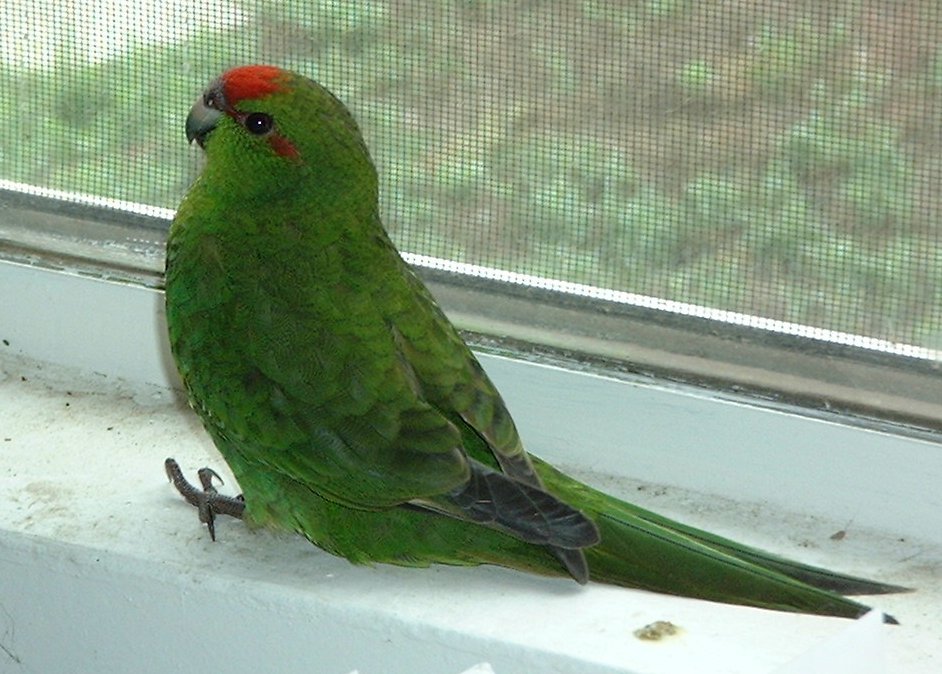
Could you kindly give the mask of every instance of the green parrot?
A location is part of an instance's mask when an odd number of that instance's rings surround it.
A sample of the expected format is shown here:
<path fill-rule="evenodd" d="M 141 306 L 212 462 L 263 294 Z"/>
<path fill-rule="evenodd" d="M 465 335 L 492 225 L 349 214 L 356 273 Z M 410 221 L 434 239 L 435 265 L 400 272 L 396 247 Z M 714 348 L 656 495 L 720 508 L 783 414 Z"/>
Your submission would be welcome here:
<path fill-rule="evenodd" d="M 527 453 L 500 395 L 464 341 L 388 238 L 379 217 L 377 173 L 356 123 L 347 108 L 325 88 L 306 77 L 271 66 L 253 64 L 224 72 L 198 99 L 186 120 L 186 134 L 206 151 L 206 166 L 183 200 L 169 232 L 166 265 L 166 315 L 173 356 L 192 405 L 241 486 L 245 500 L 217 494 L 209 468 L 201 471 L 202 490 L 186 482 L 172 458 L 165 463 L 172 481 L 211 527 L 216 514 L 236 515 L 251 524 L 300 533 L 322 549 L 362 565 L 379 562 L 409 566 L 494 564 L 546 575 L 558 575 L 728 603 L 853 618 L 869 610 L 841 595 L 897 592 L 905 588 L 856 578 L 793 562 L 684 525 L 597 491 Z"/>

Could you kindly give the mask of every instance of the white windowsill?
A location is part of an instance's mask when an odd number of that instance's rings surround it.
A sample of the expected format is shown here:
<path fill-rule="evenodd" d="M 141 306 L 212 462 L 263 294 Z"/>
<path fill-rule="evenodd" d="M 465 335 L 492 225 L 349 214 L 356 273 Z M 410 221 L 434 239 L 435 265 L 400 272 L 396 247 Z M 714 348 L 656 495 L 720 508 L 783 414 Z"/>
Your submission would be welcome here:
<path fill-rule="evenodd" d="M 496 672 L 772 672 L 849 629 L 850 621 L 752 610 L 591 584 L 588 588 L 494 568 L 356 568 L 296 538 L 249 531 L 236 521 L 222 520 L 216 545 L 163 478 L 162 459 L 175 455 L 189 475 L 205 464 L 229 475 L 196 420 L 176 395 L 161 322 L 162 295 L 151 290 L 0 262 L 0 362 L 0 672 L 248 671 L 456 674 L 486 660 Z M 824 671 L 937 672 L 942 645 L 942 529 L 942 448 L 932 443 L 803 417 L 649 384 L 631 383 L 486 355 L 481 359 L 503 392 L 531 450 L 603 487 L 668 515 L 815 563 L 919 588 L 917 593 L 876 598 L 872 603 L 900 618 L 901 627 L 870 626 L 862 646 L 847 647 Z M 654 620 L 670 620 L 683 630 L 659 644 L 637 640 L 632 631 Z M 885 639 L 889 670 L 881 667 L 879 652 Z M 839 528 L 848 532 L 841 542 L 829 538 Z M 796 671 L 815 672 L 806 662 Z"/>

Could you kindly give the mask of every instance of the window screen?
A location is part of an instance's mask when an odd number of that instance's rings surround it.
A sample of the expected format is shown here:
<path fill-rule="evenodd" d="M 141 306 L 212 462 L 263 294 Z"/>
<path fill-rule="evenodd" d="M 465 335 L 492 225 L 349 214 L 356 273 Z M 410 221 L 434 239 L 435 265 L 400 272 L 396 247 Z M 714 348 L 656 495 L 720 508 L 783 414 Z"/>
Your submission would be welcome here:
<path fill-rule="evenodd" d="M 322 82 L 353 109 L 381 172 L 383 220 L 401 249 L 471 265 L 677 302 L 927 349 L 942 348 L 942 134 L 942 10 L 935 1 L 694 2 L 685 0 L 524 2 L 230 1 L 72 2 L 9 0 L 0 4 L 0 179 L 173 209 L 199 170 L 199 150 L 186 144 L 182 127 L 189 105 L 206 84 L 228 66 L 264 61 L 297 70 Z"/>

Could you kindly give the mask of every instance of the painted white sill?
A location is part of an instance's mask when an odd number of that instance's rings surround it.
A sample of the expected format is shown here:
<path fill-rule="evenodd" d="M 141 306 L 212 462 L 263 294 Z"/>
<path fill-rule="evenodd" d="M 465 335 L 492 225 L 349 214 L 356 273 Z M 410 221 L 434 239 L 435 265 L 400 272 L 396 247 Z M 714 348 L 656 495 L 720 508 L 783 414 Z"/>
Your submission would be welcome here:
<path fill-rule="evenodd" d="M 166 672 L 170 671 L 424 673 L 456 674 L 486 661 L 495 672 L 761 673 L 766 672 L 937 672 L 942 654 L 942 448 L 935 444 L 639 383 L 631 383 L 484 355 L 482 360 L 504 394 L 532 451 L 607 489 L 671 516 L 814 563 L 916 587 L 917 593 L 877 598 L 874 603 L 902 621 L 900 628 L 731 607 L 597 585 L 586 587 L 494 568 L 359 568 L 320 551 L 299 538 L 248 531 L 241 523 L 223 519 L 215 545 L 165 479 L 161 461 L 174 455 L 188 472 L 208 464 L 227 477 L 226 489 L 237 490 L 198 422 L 179 400 L 164 342 L 160 294 L 151 290 L 0 262 L 0 522 L 0 672 Z M 637 640 L 634 630 L 658 619 L 681 626 L 680 634 L 657 643 Z M 824 658 L 818 669 L 807 658 L 810 651 Z M 836 530 L 847 530 L 840 542 L 829 538 Z"/>

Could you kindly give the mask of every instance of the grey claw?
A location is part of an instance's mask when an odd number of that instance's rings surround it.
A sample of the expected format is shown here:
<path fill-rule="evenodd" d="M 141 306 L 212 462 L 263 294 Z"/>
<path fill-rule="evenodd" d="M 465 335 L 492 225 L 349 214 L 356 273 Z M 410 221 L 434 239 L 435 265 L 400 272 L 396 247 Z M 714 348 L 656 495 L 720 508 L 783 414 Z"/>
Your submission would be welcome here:
<path fill-rule="evenodd" d="M 165 470 L 171 482 L 186 501 L 197 508 L 200 521 L 206 524 L 212 540 L 215 541 L 215 516 L 220 513 L 241 519 L 244 511 L 245 503 L 241 495 L 237 497 L 232 497 L 220 495 L 212 484 L 214 478 L 223 484 L 223 480 L 213 469 L 206 467 L 199 469 L 198 474 L 202 489 L 197 488 L 186 480 L 177 462 L 171 458 L 166 458 L 165 463 Z"/>
<path fill-rule="evenodd" d="M 198 470 L 198 476 L 202 486 L 205 491 L 216 491 L 212 483 L 213 477 L 222 485 L 226 484 L 216 471 L 208 467 L 204 467 Z"/>

